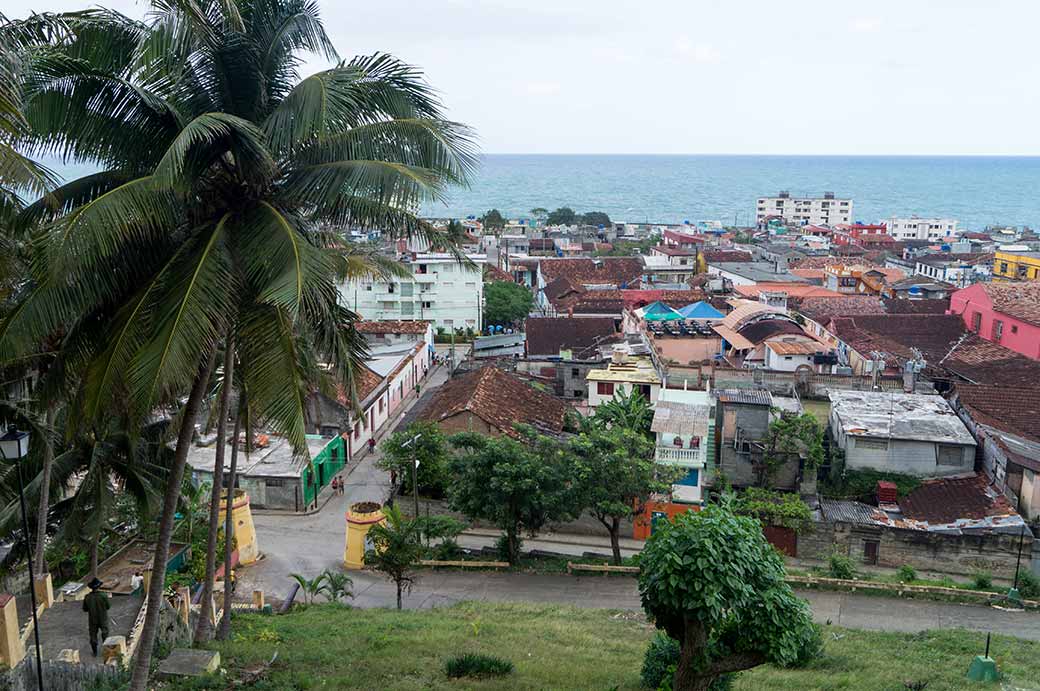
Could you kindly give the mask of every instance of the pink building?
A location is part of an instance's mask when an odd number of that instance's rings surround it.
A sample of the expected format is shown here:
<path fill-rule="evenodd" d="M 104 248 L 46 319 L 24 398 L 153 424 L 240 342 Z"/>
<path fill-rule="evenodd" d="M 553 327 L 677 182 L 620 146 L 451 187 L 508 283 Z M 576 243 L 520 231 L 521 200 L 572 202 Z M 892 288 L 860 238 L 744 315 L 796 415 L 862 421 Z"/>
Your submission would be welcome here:
<path fill-rule="evenodd" d="M 1040 360 L 1040 282 L 996 282 L 992 283 L 977 283 L 957 291 L 951 295 L 950 312 L 961 316 L 967 328 L 985 339 L 1015 351 L 1029 358 Z"/>

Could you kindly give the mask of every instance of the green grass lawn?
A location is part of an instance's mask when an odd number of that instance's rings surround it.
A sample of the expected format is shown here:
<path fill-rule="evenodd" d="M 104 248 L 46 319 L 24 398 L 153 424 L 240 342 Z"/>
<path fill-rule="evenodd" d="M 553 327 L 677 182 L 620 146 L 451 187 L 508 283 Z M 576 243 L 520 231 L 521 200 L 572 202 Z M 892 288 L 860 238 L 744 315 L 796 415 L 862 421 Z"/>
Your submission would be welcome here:
<path fill-rule="evenodd" d="M 248 688 L 270 690 L 345 689 L 638 689 L 643 653 L 653 631 L 639 613 L 539 605 L 466 603 L 449 608 L 426 611 L 362 610 L 322 604 L 285 616 L 244 615 L 236 618 L 234 640 L 218 645 L 228 677 L 218 680 L 166 685 L 166 689 L 225 689 L 245 668 L 278 656 L 266 679 Z M 825 655 L 804 670 L 783 670 L 765 666 L 739 676 L 734 688 L 742 691 L 819 689 L 859 691 L 900 691 L 905 681 L 929 681 L 928 691 L 981 688 L 963 679 L 969 662 L 984 644 L 984 635 L 957 631 L 940 631 L 917 634 L 877 633 L 825 627 Z M 1040 643 L 996 636 L 992 648 L 1009 689 L 1040 689 Z M 447 657 L 468 652 L 492 654 L 511 660 L 517 667 L 511 676 L 489 680 L 448 680 L 443 668 Z"/>

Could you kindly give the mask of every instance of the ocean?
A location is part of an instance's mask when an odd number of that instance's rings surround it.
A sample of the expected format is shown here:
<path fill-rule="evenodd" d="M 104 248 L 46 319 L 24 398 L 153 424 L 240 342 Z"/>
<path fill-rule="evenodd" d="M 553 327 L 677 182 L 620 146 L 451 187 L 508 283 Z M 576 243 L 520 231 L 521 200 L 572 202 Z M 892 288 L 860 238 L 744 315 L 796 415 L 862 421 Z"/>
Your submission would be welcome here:
<path fill-rule="evenodd" d="M 679 223 L 685 220 L 719 220 L 726 224 L 753 225 L 757 198 L 786 190 L 795 195 L 821 196 L 825 190 L 853 200 L 855 219 L 867 222 L 908 215 L 959 219 L 962 228 L 980 230 L 989 225 L 1040 226 L 1040 157 L 812 156 L 664 155 L 545 155 L 487 154 L 469 189 L 452 190 L 446 200 L 426 204 L 422 210 L 426 216 L 464 218 L 497 207 L 506 217 L 524 217 L 532 208 L 568 206 L 579 212 L 601 210 L 617 221 Z"/>

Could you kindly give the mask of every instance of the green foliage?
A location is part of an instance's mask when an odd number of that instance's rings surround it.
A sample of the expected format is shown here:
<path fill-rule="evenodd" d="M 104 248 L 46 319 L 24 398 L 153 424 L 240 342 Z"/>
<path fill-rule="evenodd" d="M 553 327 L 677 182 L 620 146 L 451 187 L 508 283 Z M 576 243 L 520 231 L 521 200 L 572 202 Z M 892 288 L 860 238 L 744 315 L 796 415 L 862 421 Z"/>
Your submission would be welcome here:
<path fill-rule="evenodd" d="M 452 538 L 448 538 L 443 540 L 433 547 L 430 552 L 430 558 L 434 560 L 450 561 L 458 559 L 461 554 L 461 548 L 456 540 Z"/>
<path fill-rule="evenodd" d="M 972 583 L 975 589 L 980 590 L 986 590 L 992 587 L 993 583 L 992 579 L 992 575 L 989 571 L 983 570 L 979 570 L 972 574 Z"/>
<path fill-rule="evenodd" d="M 324 581 L 318 591 L 331 602 L 338 603 L 341 599 L 354 597 L 352 590 L 353 581 L 348 575 L 340 571 L 327 570 L 323 571 Z"/>
<path fill-rule="evenodd" d="M 498 210 L 493 208 L 486 212 L 480 219 L 485 230 L 491 231 L 504 229 L 506 224 L 506 220 Z"/>
<path fill-rule="evenodd" d="M 383 470 L 396 472 L 398 480 L 402 482 L 405 493 L 409 494 L 413 492 L 412 483 L 413 459 L 418 459 L 420 464 L 416 474 L 420 492 L 428 496 L 439 497 L 444 495 L 449 469 L 447 440 L 439 426 L 431 422 L 414 422 L 405 429 L 396 431 L 385 439 L 380 445 L 382 456 L 377 465 Z M 420 438 L 406 446 L 404 446 L 418 434 Z"/>
<path fill-rule="evenodd" d="M 573 209 L 566 207 L 561 207 L 549 213 L 546 219 L 546 224 L 551 226 L 560 225 L 574 225 L 577 220 L 577 216 Z"/>
<path fill-rule="evenodd" d="M 605 227 L 611 225 L 611 219 L 605 212 L 599 211 L 589 211 L 581 215 L 580 220 L 580 224 L 591 226 L 599 226 L 601 225 Z"/>
<path fill-rule="evenodd" d="M 1027 568 L 1019 571 L 1018 586 L 1020 594 L 1023 598 L 1030 599 L 1040 598 L 1040 579 Z"/>
<path fill-rule="evenodd" d="M 678 642 L 659 630 L 654 636 L 646 650 L 640 674 L 640 678 L 643 686 L 652 689 L 658 689 L 664 680 L 672 675 L 680 657 L 680 646 Z"/>
<path fill-rule="evenodd" d="M 625 392 L 616 392 L 611 400 L 599 404 L 593 413 L 591 423 L 606 427 L 618 427 L 644 435 L 649 439 L 653 439 L 654 435 L 650 428 L 654 414 L 652 406 L 645 396 L 633 390 Z"/>
<path fill-rule="evenodd" d="M 483 320 L 486 325 L 495 325 L 508 326 L 526 319 L 533 307 L 534 301 L 531 291 L 523 285 L 506 281 L 495 281 L 484 285 L 484 291 L 485 303 Z"/>
<path fill-rule="evenodd" d="M 315 597 L 320 594 L 326 578 L 326 574 L 324 572 L 313 578 L 308 578 L 298 573 L 291 573 L 290 577 L 298 583 L 300 587 L 299 590 L 303 592 L 305 597 L 304 605 L 308 605 L 314 602 Z"/>
<path fill-rule="evenodd" d="M 830 578 L 848 580 L 856 578 L 856 570 L 853 561 L 847 555 L 837 552 L 833 552 L 828 559 L 828 574 Z"/>
<path fill-rule="evenodd" d="M 685 652 L 675 676 L 686 684 L 713 680 L 722 675 L 768 662 L 782 666 L 796 662 L 813 627 L 807 602 L 796 597 L 784 580 L 784 562 L 763 536 L 760 524 L 752 518 L 735 515 L 725 503 L 709 506 L 699 512 L 682 514 L 672 522 L 660 526 L 647 541 L 642 554 L 639 586 L 642 603 L 649 617 L 672 638 L 694 648 Z"/>
<path fill-rule="evenodd" d="M 819 624 L 813 623 L 809 628 L 801 630 L 801 636 L 798 642 L 798 649 L 795 658 L 786 664 L 785 668 L 803 668 L 823 656 L 824 648 L 822 628 Z"/>
<path fill-rule="evenodd" d="M 829 498 L 854 500 L 868 502 L 874 502 L 878 481 L 889 481 L 896 484 L 899 497 L 904 497 L 919 486 L 921 482 L 920 478 L 904 474 L 866 470 L 845 470 L 844 477 L 830 478 L 821 487 L 821 494 Z"/>
<path fill-rule="evenodd" d="M 373 545 L 373 549 L 367 551 L 365 557 L 366 566 L 381 572 L 395 584 L 397 589 L 397 608 L 402 609 L 402 592 L 409 592 L 415 580 L 412 573 L 426 552 L 422 540 L 422 519 L 416 518 L 406 519 L 395 505 L 384 508 L 386 519 L 385 523 L 374 525 L 369 532 L 368 536 Z"/>
<path fill-rule="evenodd" d="M 823 440 L 824 431 L 816 417 L 809 413 L 803 413 L 798 415 L 788 415 L 780 414 L 770 423 L 766 443 L 766 449 L 761 470 L 759 474 L 758 484 L 763 487 L 781 467 L 793 458 L 802 457 L 806 469 L 815 469 L 821 465 L 824 459 Z"/>
<path fill-rule="evenodd" d="M 740 492 L 733 506 L 735 513 L 756 518 L 765 526 L 778 526 L 792 529 L 799 533 L 807 532 L 812 526 L 812 512 L 808 506 L 797 494 L 752 487 Z"/>
<path fill-rule="evenodd" d="M 652 247 L 656 246 L 660 239 L 656 237 L 648 237 L 638 241 L 622 240 L 614 241 L 610 250 L 599 250 L 594 253 L 598 256 L 633 256 L 649 254 Z"/>
<path fill-rule="evenodd" d="M 917 578 L 917 573 L 913 566 L 906 564 L 902 564 L 897 571 L 897 576 L 900 582 L 909 583 L 915 581 Z"/>
<path fill-rule="evenodd" d="M 446 661 L 445 670 L 448 677 L 453 678 L 469 677 L 474 678 L 484 678 L 502 676 L 512 673 L 514 669 L 513 663 L 509 661 L 495 656 L 472 653 L 454 656 Z"/>
<path fill-rule="evenodd" d="M 651 494 L 667 491 L 673 481 L 677 480 L 683 470 L 654 464 L 654 444 L 647 436 L 619 425 L 608 429 L 604 426 L 593 424 L 569 441 L 564 450 L 570 466 L 570 475 L 574 484 L 574 510 L 586 510 L 603 525 L 611 536 L 614 562 L 620 565 L 621 557 L 618 542 L 621 520 L 640 512 Z"/>
<path fill-rule="evenodd" d="M 548 521 L 563 520 L 572 515 L 567 467 L 556 443 L 547 437 L 535 437 L 526 430 L 524 442 L 505 436 L 494 438 L 474 433 L 461 433 L 451 436 L 449 441 L 460 453 L 452 462 L 453 483 L 449 491 L 450 506 L 472 520 L 487 520 L 505 531 L 508 543 L 508 562 L 516 565 L 519 555 L 519 539 L 522 531 L 534 536 Z"/>

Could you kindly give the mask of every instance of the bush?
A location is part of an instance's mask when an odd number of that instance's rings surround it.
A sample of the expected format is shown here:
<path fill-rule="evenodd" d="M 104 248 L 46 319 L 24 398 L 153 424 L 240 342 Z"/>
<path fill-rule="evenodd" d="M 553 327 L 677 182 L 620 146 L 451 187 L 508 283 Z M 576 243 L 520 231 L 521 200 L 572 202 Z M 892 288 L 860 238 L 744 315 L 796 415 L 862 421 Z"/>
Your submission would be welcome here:
<path fill-rule="evenodd" d="M 494 656 L 469 653 L 450 658 L 446 663 L 446 673 L 450 678 L 471 677 L 488 677 L 503 676 L 512 672 L 514 667 L 512 662 Z"/>
<path fill-rule="evenodd" d="M 899 581 L 906 583 L 912 582 L 917 579 L 917 574 L 915 569 L 911 565 L 905 564 L 899 567 L 897 574 Z"/>
<path fill-rule="evenodd" d="M 1018 587 L 1021 597 L 1028 599 L 1034 599 L 1040 597 L 1040 579 L 1027 569 L 1019 572 Z"/>
<path fill-rule="evenodd" d="M 680 655 L 680 644 L 662 632 L 658 631 L 650 643 L 646 651 L 641 671 L 641 680 L 644 686 L 654 689 L 659 688 L 667 677 L 669 685 Z"/>
<path fill-rule="evenodd" d="M 457 541 L 451 538 L 447 538 L 432 548 L 431 553 L 431 558 L 435 560 L 448 561 L 456 560 L 461 555 L 461 549 Z"/>
<path fill-rule="evenodd" d="M 819 624 L 813 624 L 799 643 L 799 649 L 796 658 L 786 666 L 789 668 L 802 668 L 806 666 L 823 655 L 823 640 L 822 629 Z"/>
<path fill-rule="evenodd" d="M 972 583 L 975 589 L 980 590 L 985 590 L 992 587 L 992 576 L 989 571 L 981 570 L 974 573 L 972 577 Z"/>
<path fill-rule="evenodd" d="M 502 561 L 510 561 L 508 537 L 504 532 L 496 541 L 495 547 L 499 558 Z M 522 550 L 523 544 L 523 540 L 517 535 L 517 547 L 518 553 Z"/>
<path fill-rule="evenodd" d="M 830 556 L 828 564 L 828 573 L 831 578 L 849 580 L 855 578 L 856 574 L 855 568 L 851 559 L 846 555 L 836 552 Z"/>

